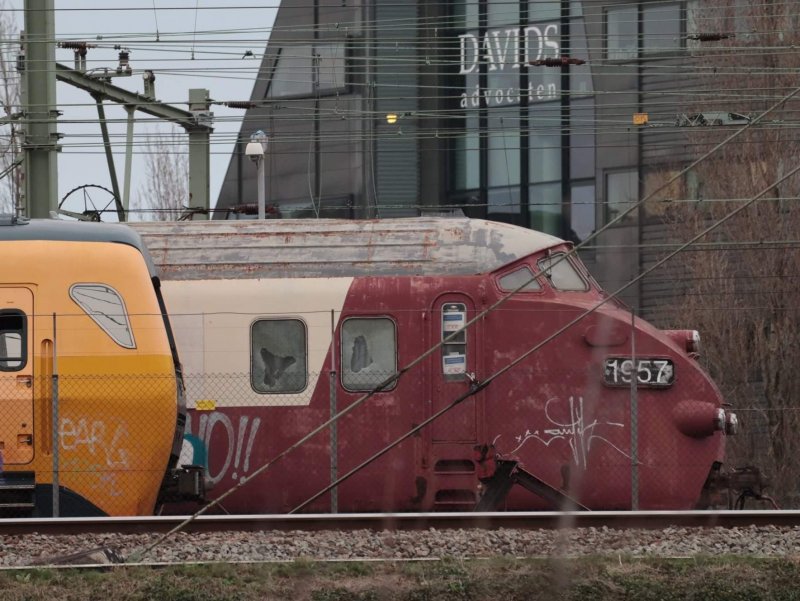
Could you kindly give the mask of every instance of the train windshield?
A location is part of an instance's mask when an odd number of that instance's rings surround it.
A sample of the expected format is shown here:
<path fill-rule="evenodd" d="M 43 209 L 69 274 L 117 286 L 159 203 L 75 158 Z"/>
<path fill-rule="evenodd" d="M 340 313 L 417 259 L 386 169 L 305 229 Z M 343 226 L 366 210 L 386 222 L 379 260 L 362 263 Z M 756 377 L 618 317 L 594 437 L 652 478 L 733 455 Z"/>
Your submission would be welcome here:
<path fill-rule="evenodd" d="M 70 296 L 98 326 L 102 329 L 119 345 L 125 348 L 134 349 L 135 345 L 127 311 L 123 300 L 116 290 L 104 284 L 96 284 L 75 284 L 70 289 Z"/>
<path fill-rule="evenodd" d="M 539 282 L 535 278 L 530 268 L 524 266 L 520 268 L 503 275 L 497 280 L 501 290 L 508 292 L 515 291 L 521 287 L 521 291 L 537 291 L 541 289 Z"/>
<path fill-rule="evenodd" d="M 566 257 L 564 253 L 554 253 L 539 260 L 538 264 L 540 269 L 554 288 L 563 291 L 587 291 L 589 288 L 588 282 L 584 279 L 572 263 L 570 258 Z"/>

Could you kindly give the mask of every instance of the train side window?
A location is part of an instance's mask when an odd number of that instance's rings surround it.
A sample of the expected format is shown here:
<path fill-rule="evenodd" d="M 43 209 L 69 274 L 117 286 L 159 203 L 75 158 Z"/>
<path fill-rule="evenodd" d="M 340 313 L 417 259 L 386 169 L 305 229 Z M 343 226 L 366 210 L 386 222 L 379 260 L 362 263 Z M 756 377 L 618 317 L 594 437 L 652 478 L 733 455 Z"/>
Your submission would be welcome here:
<path fill-rule="evenodd" d="M 395 323 L 390 318 L 381 318 L 349 318 L 344 321 L 341 330 L 341 362 L 342 386 L 349 391 L 364 391 L 371 390 L 397 371 L 397 340 Z"/>
<path fill-rule="evenodd" d="M 125 304 L 119 293 L 113 288 L 107 285 L 98 283 L 82 283 L 73 285 L 70 289 L 69 294 L 73 301 L 104 331 L 119 345 L 128 349 L 136 348 L 131 326 Z"/>
<path fill-rule="evenodd" d="M 305 323 L 298 319 L 261 319 L 254 322 L 251 326 L 251 386 L 257 393 L 299 393 L 307 387 L 307 336 Z"/>
<path fill-rule="evenodd" d="M 0 371 L 19 371 L 25 367 L 27 360 L 27 336 L 26 332 L 27 326 L 27 318 L 23 312 L 16 310 L 2 310 L 0 314 Z"/>
<path fill-rule="evenodd" d="M 526 266 L 524 266 L 502 276 L 498 279 L 498 283 L 502 291 L 510 292 L 516 290 L 525 283 L 521 291 L 537 291 L 541 290 L 541 286 L 537 280 L 533 278 L 533 272 Z"/>
<path fill-rule="evenodd" d="M 540 269 L 545 275 L 555 289 L 563 291 L 587 291 L 589 288 L 588 284 L 576 269 L 572 263 L 568 258 L 564 259 L 564 253 L 555 253 L 539 260 L 538 264 Z"/>
<path fill-rule="evenodd" d="M 448 342 L 442 344 L 442 372 L 446 380 L 460 380 L 464 378 L 466 373 L 466 363 L 467 343 L 466 330 L 462 329 L 466 323 L 467 317 L 465 303 L 447 303 L 442 306 L 442 323 L 441 334 L 442 340 L 458 331 Z"/>

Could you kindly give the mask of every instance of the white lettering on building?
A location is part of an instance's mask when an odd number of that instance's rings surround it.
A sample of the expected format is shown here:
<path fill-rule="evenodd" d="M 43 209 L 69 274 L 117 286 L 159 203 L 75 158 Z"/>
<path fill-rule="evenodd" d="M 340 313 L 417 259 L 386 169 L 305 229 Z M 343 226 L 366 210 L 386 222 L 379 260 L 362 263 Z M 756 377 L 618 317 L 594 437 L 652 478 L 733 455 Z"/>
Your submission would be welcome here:
<path fill-rule="evenodd" d="M 505 80 L 501 85 L 492 86 L 491 77 L 503 73 L 511 74 L 515 70 L 519 70 L 521 65 L 546 58 L 556 58 L 560 56 L 559 24 L 553 23 L 521 27 L 489 30 L 480 38 L 476 33 L 466 33 L 459 35 L 460 61 L 459 75 L 479 74 L 480 63 L 486 64 L 486 70 L 490 77 L 490 88 L 481 90 L 478 84 L 470 85 L 461 95 L 460 108 L 477 108 L 481 106 L 481 97 L 485 106 L 498 106 L 511 105 L 519 103 L 522 90 L 508 86 L 509 82 Z M 536 79 L 536 74 L 532 72 L 529 81 L 527 92 L 529 102 L 557 99 L 558 94 L 557 84 L 552 81 L 546 82 Z"/>

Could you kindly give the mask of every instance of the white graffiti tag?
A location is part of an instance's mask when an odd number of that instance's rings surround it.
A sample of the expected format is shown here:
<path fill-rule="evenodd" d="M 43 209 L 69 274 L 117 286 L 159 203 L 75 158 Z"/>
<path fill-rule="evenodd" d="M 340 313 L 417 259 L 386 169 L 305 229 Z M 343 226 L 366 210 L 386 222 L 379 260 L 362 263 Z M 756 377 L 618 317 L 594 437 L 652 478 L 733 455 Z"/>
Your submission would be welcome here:
<path fill-rule="evenodd" d="M 93 456 L 99 454 L 104 460 L 107 467 L 114 469 L 129 467 L 129 453 L 126 447 L 129 439 L 129 435 L 126 423 L 122 421 L 109 427 L 103 420 L 88 420 L 84 418 L 75 420 L 65 417 L 60 420 L 59 438 L 61 449 L 65 451 L 76 451 L 82 448 L 88 450 L 89 454 Z"/>
<path fill-rule="evenodd" d="M 630 457 L 624 451 L 612 443 L 600 432 L 600 428 L 624 428 L 622 423 L 606 421 L 602 422 L 596 419 L 586 424 L 584 417 L 584 398 L 570 396 L 568 402 L 569 416 L 566 421 L 556 417 L 551 413 L 555 408 L 558 398 L 549 399 L 545 405 L 545 415 L 551 427 L 532 430 L 526 429 L 525 433 L 514 437 L 517 445 L 510 453 L 515 453 L 520 449 L 530 440 L 536 440 L 548 447 L 555 441 L 567 441 L 573 457 L 574 464 L 586 470 L 589 453 L 596 440 L 606 444 L 625 457 Z"/>
<path fill-rule="evenodd" d="M 216 430 L 218 438 L 214 448 L 216 452 L 224 453 L 225 457 L 221 467 L 215 473 L 211 473 L 207 466 L 206 475 L 208 485 L 213 486 L 222 480 L 233 467 L 230 477 L 234 480 L 244 479 L 250 468 L 250 460 L 254 444 L 261 422 L 261 417 L 251 418 L 245 415 L 240 416 L 236 427 L 230 416 L 220 412 L 214 412 L 210 414 L 204 413 L 199 416 L 196 435 L 193 431 L 191 413 L 187 418 L 185 435 L 194 435 L 201 440 L 210 459 L 211 440 Z"/>

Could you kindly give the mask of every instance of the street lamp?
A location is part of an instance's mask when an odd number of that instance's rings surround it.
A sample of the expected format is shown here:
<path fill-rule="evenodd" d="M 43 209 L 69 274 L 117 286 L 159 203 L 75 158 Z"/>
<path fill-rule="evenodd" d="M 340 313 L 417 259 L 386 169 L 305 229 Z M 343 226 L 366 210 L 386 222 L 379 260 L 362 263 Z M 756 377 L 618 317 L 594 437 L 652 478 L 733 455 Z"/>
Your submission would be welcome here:
<path fill-rule="evenodd" d="M 266 152 L 268 143 L 268 136 L 262 130 L 258 130 L 251 135 L 250 140 L 245 149 L 245 153 L 257 166 L 258 190 L 258 219 L 261 220 L 265 219 L 266 213 L 265 188 L 265 165 L 264 156 Z"/>

